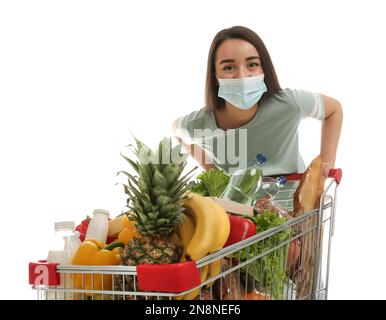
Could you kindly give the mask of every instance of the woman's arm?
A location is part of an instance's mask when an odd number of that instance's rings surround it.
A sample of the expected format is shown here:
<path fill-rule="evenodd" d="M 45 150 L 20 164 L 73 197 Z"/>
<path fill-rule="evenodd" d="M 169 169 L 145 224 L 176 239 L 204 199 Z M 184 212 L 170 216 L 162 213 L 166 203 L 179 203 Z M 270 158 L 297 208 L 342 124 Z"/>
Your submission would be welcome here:
<path fill-rule="evenodd" d="M 186 144 L 182 141 L 180 137 L 177 136 L 176 127 L 177 120 L 176 119 L 173 123 L 172 128 L 173 134 L 176 140 L 180 143 L 181 143 L 186 152 L 205 170 L 208 170 L 215 167 L 214 165 L 206 153 L 202 148 L 197 145 L 192 144 L 190 145 Z"/>
<path fill-rule="evenodd" d="M 322 96 L 324 101 L 325 111 L 325 118 L 322 123 L 321 142 L 321 147 L 320 152 L 323 162 L 324 167 L 323 174 L 326 178 L 330 169 L 334 168 L 335 164 L 337 149 L 339 141 L 343 118 L 343 111 L 340 102 L 333 98 L 323 95 Z"/>

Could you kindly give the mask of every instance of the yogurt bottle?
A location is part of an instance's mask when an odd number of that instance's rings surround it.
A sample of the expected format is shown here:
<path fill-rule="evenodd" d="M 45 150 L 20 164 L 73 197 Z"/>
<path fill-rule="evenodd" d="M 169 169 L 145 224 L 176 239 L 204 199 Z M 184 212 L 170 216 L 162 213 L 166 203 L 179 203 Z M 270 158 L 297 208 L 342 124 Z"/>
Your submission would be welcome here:
<path fill-rule="evenodd" d="M 109 212 L 107 210 L 99 209 L 95 209 L 93 213 L 93 217 L 89 223 L 85 239 L 92 239 L 98 241 L 102 243 L 106 243 L 108 235 L 109 228 L 109 224 L 108 220 L 109 216 Z"/>

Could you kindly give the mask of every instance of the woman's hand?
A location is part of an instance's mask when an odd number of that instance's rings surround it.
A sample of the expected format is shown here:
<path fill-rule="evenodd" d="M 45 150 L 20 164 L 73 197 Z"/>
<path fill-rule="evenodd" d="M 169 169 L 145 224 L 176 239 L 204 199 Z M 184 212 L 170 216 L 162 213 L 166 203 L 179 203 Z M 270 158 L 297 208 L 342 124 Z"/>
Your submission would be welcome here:
<path fill-rule="evenodd" d="M 334 165 L 332 163 L 328 162 L 324 162 L 322 166 L 323 177 L 328 178 L 330 170 L 334 168 Z"/>
<path fill-rule="evenodd" d="M 191 144 L 192 145 L 185 144 L 182 140 L 177 134 L 176 126 L 178 119 L 177 119 L 173 122 L 172 127 L 172 129 L 173 135 L 177 142 L 181 144 L 184 149 L 202 168 L 206 171 L 215 167 L 212 161 L 203 148 L 202 148 L 197 145 Z"/>

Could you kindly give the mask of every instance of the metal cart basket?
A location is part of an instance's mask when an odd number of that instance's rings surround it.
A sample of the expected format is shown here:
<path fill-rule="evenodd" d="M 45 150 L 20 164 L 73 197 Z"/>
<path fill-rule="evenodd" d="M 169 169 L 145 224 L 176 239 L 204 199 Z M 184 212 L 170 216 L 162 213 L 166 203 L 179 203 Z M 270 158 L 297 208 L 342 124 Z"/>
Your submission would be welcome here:
<path fill-rule="evenodd" d="M 327 299 L 328 291 L 331 243 L 334 227 L 337 191 L 341 176 L 341 169 L 332 169 L 321 198 L 319 208 L 295 218 L 288 219 L 284 224 L 260 233 L 218 251 L 190 264 L 184 271 L 184 263 L 181 264 L 181 273 L 175 272 L 168 273 L 160 266 L 159 272 L 150 276 L 163 279 L 167 283 L 171 283 L 176 276 L 186 283 L 184 290 L 176 292 L 169 290 L 150 290 L 141 285 L 141 278 L 146 277 L 146 271 L 139 273 L 139 267 L 117 266 L 67 266 L 47 264 L 43 262 L 30 264 L 30 283 L 37 292 L 38 299 L 80 300 L 84 299 L 133 300 L 140 299 L 145 300 L 186 299 L 191 296 L 198 300 L 264 300 Z M 300 180 L 290 180 L 275 196 L 274 201 L 287 210 L 292 210 L 292 198 Z M 208 266 L 213 264 L 220 265 L 220 273 L 203 281 L 190 281 L 191 275 L 188 270 L 196 270 L 196 280 Z M 118 280 L 122 283 L 121 290 L 117 290 L 115 284 Z M 81 276 L 81 285 L 75 283 L 75 276 Z M 98 289 L 95 285 L 96 281 L 100 282 Z"/>

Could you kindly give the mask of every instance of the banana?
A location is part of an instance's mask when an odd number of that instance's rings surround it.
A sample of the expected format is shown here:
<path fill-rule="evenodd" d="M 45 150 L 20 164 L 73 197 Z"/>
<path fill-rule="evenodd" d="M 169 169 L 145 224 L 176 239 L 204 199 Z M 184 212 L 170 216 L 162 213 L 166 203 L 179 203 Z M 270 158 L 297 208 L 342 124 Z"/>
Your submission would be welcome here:
<path fill-rule="evenodd" d="M 211 278 L 217 276 L 221 271 L 221 258 L 220 258 L 211 263 L 209 267 L 209 273 L 208 278 Z M 214 281 L 207 284 L 206 287 L 209 288 L 213 285 Z"/>
<path fill-rule="evenodd" d="M 190 292 L 183 297 L 184 300 L 192 300 L 196 298 L 200 293 L 201 287 Z M 207 279 L 209 266 L 208 264 L 204 266 L 203 266 L 200 271 L 200 275 L 201 283 L 205 281 Z"/>
<path fill-rule="evenodd" d="M 210 203 L 212 207 L 212 209 L 216 216 L 216 231 L 214 232 L 215 238 L 212 244 L 211 250 L 208 252 L 212 253 L 221 249 L 222 249 L 229 236 L 230 230 L 230 222 L 227 213 L 224 208 L 223 208 L 212 199 L 211 198 L 207 198 L 207 199 Z"/>
<path fill-rule="evenodd" d="M 208 254 L 211 250 L 213 246 L 213 243 L 216 237 L 217 226 L 216 215 L 211 205 L 211 203 L 208 199 L 197 194 L 192 194 L 191 197 L 184 201 L 184 206 L 188 209 L 195 221 L 196 225 L 195 231 L 186 251 L 186 258 L 192 260 L 198 260 Z"/>
<path fill-rule="evenodd" d="M 184 206 L 187 210 L 182 224 L 177 232 L 180 237 L 184 247 L 184 253 L 186 257 L 191 260 L 197 260 L 210 253 L 220 250 L 227 240 L 230 232 L 230 224 L 228 216 L 224 209 L 209 197 L 205 197 L 195 194 L 190 194 L 184 202 Z M 201 268 L 200 272 L 201 282 L 205 281 L 209 277 L 216 277 L 221 271 L 221 258 L 212 263 Z M 201 289 L 196 289 L 184 296 L 175 297 L 178 299 L 191 300 L 199 295 Z M 207 284 L 208 289 L 214 283 Z M 183 257 L 181 261 L 186 261 Z"/>
<path fill-rule="evenodd" d="M 188 208 L 183 218 L 183 221 L 176 231 L 178 235 L 181 240 L 181 243 L 183 247 L 183 252 L 181 260 L 181 262 L 186 261 L 185 256 L 187 248 L 194 234 L 196 226 L 196 224 L 192 216 L 188 213 L 189 209 Z"/>
<path fill-rule="evenodd" d="M 216 215 L 216 219 L 218 227 L 215 233 L 215 240 L 213 241 L 213 245 L 210 251 L 212 253 L 222 249 L 229 236 L 230 230 L 230 223 L 229 218 L 226 211 L 212 199 L 208 198 L 214 211 Z M 209 269 L 209 274 L 208 279 L 217 276 L 221 271 L 221 259 L 217 259 L 217 260 L 211 263 Z M 214 281 L 207 284 L 206 287 L 209 288 L 213 285 Z"/>

